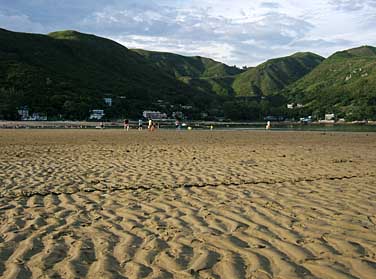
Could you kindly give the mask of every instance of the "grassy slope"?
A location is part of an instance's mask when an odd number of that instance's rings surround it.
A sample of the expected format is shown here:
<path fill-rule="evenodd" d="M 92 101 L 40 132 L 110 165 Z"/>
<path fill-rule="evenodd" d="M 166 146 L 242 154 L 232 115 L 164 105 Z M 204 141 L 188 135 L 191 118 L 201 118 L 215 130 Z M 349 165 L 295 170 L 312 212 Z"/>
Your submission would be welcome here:
<path fill-rule="evenodd" d="M 286 57 L 268 60 L 268 61 L 237 76 L 233 84 L 233 88 L 238 96 L 248 96 L 269 95 L 277 93 L 288 85 L 307 74 L 324 60 L 322 57 L 312 53 L 296 53 L 296 54 Z"/>
<path fill-rule="evenodd" d="M 211 59 L 198 56 L 189 57 L 171 53 L 162 52 L 146 51 L 147 50 L 134 49 L 134 51 L 148 59 L 149 61 L 158 66 L 165 69 L 168 73 L 177 77 L 205 78 L 212 78 L 237 75 L 243 71 L 238 68 L 229 66 Z"/>
<path fill-rule="evenodd" d="M 162 70 L 158 66 L 151 63 L 142 56 L 113 41 L 95 36 L 71 31 L 55 32 L 48 35 L 41 35 L 12 32 L 0 29 L 0 70 L 2 74 L 0 78 L 0 88 L 12 88 L 19 92 L 20 105 L 27 104 L 37 110 L 47 111 L 52 114 L 62 110 L 65 102 L 70 101 L 77 103 L 86 103 L 89 107 L 101 102 L 104 95 L 119 96 L 126 96 L 131 99 L 138 99 L 142 102 L 146 102 L 161 98 L 174 102 L 184 102 L 191 99 L 188 94 L 195 94 L 194 90 Z M 7 98 L 2 98 L 3 106 Z"/>
<path fill-rule="evenodd" d="M 233 96 L 234 92 L 232 87 L 232 83 L 236 76 L 244 71 L 236 67 L 232 67 L 212 59 L 198 56 L 189 57 L 171 53 L 150 51 L 135 49 L 132 51 L 134 51 L 142 55 L 152 63 L 167 71 L 172 76 L 174 76 L 185 83 L 189 86 L 201 92 L 209 92 L 221 96 Z"/>
<path fill-rule="evenodd" d="M 110 40 L 73 31 L 54 32 L 48 35 L 41 35 L 12 32 L 0 29 L 0 111 L 14 111 L 17 106 L 27 104 L 37 111 L 44 111 L 50 114 L 63 113 L 69 108 L 85 112 L 76 117 L 84 117 L 90 108 L 103 106 L 103 96 L 126 96 L 128 108 L 136 111 L 144 108 L 158 99 L 163 99 L 172 103 L 194 105 L 205 110 L 210 102 L 217 106 L 221 100 L 215 96 L 267 96 L 283 92 L 288 99 L 306 104 L 313 110 L 328 111 L 345 114 L 376 115 L 376 48 L 364 47 L 338 52 L 323 62 L 323 57 L 310 53 L 298 53 L 291 56 L 270 60 L 256 67 L 244 71 L 207 58 L 197 57 L 186 57 L 174 54 L 136 50 L 130 50 L 119 44 Z"/>
<path fill-rule="evenodd" d="M 303 103 L 314 110 L 321 112 L 335 112 L 343 117 L 349 117 L 353 114 L 361 114 L 357 118 L 368 117 L 362 114 L 375 115 L 376 99 L 376 48 L 367 46 L 335 53 L 318 66 L 310 73 L 295 83 L 288 87 L 285 93 L 290 99 L 289 100 Z"/>

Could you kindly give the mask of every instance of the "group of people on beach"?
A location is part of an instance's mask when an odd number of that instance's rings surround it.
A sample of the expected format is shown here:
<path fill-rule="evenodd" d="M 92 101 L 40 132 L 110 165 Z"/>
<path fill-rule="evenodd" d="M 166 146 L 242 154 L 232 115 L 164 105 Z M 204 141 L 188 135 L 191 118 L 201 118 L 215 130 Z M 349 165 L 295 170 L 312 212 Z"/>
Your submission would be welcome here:
<path fill-rule="evenodd" d="M 159 128 L 159 124 L 151 119 L 149 119 L 148 122 L 148 129 L 149 131 L 153 131 L 158 128 Z M 125 119 L 123 123 L 124 129 L 125 131 L 129 131 L 130 128 L 129 119 Z M 141 131 L 143 130 L 143 121 L 144 120 L 140 119 L 138 121 L 138 130 Z M 177 130 L 180 130 L 181 129 L 181 125 L 179 120 L 176 120 L 175 122 L 175 126 Z M 268 120 L 265 129 L 267 130 L 271 129 L 271 122 L 269 121 Z M 104 129 L 104 122 L 100 122 L 99 128 Z M 213 130 L 213 126 L 211 124 L 210 129 L 211 130 Z"/>
<path fill-rule="evenodd" d="M 158 128 L 159 128 L 159 124 L 151 119 L 149 119 L 148 122 L 148 129 L 149 131 L 153 131 Z M 125 119 L 123 124 L 124 126 L 124 130 L 129 131 L 130 128 L 129 119 Z M 138 121 L 138 130 L 141 131 L 143 130 L 143 121 L 144 120 L 140 119 Z"/>

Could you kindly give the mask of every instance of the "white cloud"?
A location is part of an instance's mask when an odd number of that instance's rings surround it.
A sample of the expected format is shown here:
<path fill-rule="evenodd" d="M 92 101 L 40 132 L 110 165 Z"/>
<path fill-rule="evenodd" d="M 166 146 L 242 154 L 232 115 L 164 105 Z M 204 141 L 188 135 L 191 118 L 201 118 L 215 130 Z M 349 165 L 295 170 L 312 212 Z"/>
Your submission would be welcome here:
<path fill-rule="evenodd" d="M 329 0 L 330 4 L 334 6 L 336 9 L 340 10 L 351 11 L 355 11 L 364 9 L 369 8 L 376 7 L 376 0 Z"/>
<path fill-rule="evenodd" d="M 23 14 L 7 14 L 1 11 L 0 12 L 0 27 L 5 28 L 16 31 L 29 32 L 34 32 L 41 33 L 45 32 L 45 30 L 42 24 L 32 22 L 28 16 Z"/>
<path fill-rule="evenodd" d="M 337 50 L 365 44 L 375 44 L 376 0 L 287 0 L 283 1 L 269 0 L 177 0 L 161 0 L 157 1 L 147 0 L 101 0 L 97 1 L 81 0 L 54 1 L 42 0 L 14 0 L 7 3 L 0 3 L 0 10 L 8 10 L 7 14 L 0 12 L 0 23 L 3 27 L 20 31 L 48 32 L 58 29 L 76 29 L 112 38 L 128 47 L 133 47 L 174 52 L 186 55 L 196 55 L 207 56 L 230 64 L 245 65 L 254 65 L 267 59 L 290 54 L 296 51 L 312 51 L 326 56 Z"/>
<path fill-rule="evenodd" d="M 210 57 L 219 61 L 230 60 L 235 51 L 232 45 L 226 44 L 228 43 L 209 42 L 205 45 L 199 45 L 198 42 L 191 42 L 194 43 L 198 43 L 197 47 L 193 48 L 183 40 L 175 39 L 170 39 L 165 37 L 145 36 L 130 35 L 128 36 L 121 36 L 114 38 L 118 42 L 130 48 L 141 48 L 145 49 L 145 45 L 147 45 L 147 50 L 178 53 L 188 56 L 198 56 Z"/>
<path fill-rule="evenodd" d="M 289 44 L 300 38 L 314 26 L 302 19 L 294 18 L 282 13 L 270 12 L 254 17 L 249 16 L 233 19 L 226 16 L 216 15 L 203 7 L 192 8 L 186 7 L 175 9 L 168 7 L 162 7 L 158 11 L 151 9 L 138 10 L 140 9 L 115 10 L 108 8 L 82 20 L 82 26 L 86 29 L 92 29 L 110 36 L 126 46 L 168 51 L 173 51 L 183 54 L 206 55 L 214 59 L 223 61 L 232 64 L 251 64 L 269 58 L 266 49 L 277 49 Z M 251 53 L 264 47 L 265 51 L 259 52 L 259 56 L 256 60 L 252 59 L 257 57 L 257 53 Z"/>

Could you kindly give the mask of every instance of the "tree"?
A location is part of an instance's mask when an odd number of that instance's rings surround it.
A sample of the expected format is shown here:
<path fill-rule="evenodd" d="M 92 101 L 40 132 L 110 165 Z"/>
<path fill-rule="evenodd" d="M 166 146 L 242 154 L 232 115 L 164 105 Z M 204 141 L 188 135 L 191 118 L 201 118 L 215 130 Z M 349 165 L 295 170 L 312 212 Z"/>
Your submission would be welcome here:
<path fill-rule="evenodd" d="M 19 116 L 17 112 L 20 106 L 24 105 L 23 103 L 24 93 L 23 91 L 17 90 L 14 88 L 0 88 L 0 119 L 12 120 L 16 120 L 20 117 Z"/>

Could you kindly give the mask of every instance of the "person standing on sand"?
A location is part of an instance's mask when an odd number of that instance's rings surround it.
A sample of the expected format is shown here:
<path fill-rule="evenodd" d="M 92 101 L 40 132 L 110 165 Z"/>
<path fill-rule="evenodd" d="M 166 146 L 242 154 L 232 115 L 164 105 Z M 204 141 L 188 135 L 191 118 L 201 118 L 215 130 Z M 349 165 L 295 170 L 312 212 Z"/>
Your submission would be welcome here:
<path fill-rule="evenodd" d="M 130 120 L 126 119 L 124 121 L 124 130 L 129 131 L 129 121 Z"/>
<path fill-rule="evenodd" d="M 148 123 L 148 130 L 151 131 L 152 130 L 153 122 L 151 118 L 149 118 Z"/>
<path fill-rule="evenodd" d="M 153 121 L 151 125 L 150 131 L 152 131 L 153 132 L 156 128 L 156 122 Z"/>
<path fill-rule="evenodd" d="M 272 129 L 271 128 L 271 122 L 269 121 L 267 121 L 266 130 Z"/>
<path fill-rule="evenodd" d="M 180 126 L 181 128 L 179 120 L 177 119 L 176 118 L 175 125 L 176 129 L 180 130 Z"/>
<path fill-rule="evenodd" d="M 138 129 L 140 132 L 143 128 L 143 123 L 142 119 L 139 119 L 138 124 Z"/>

